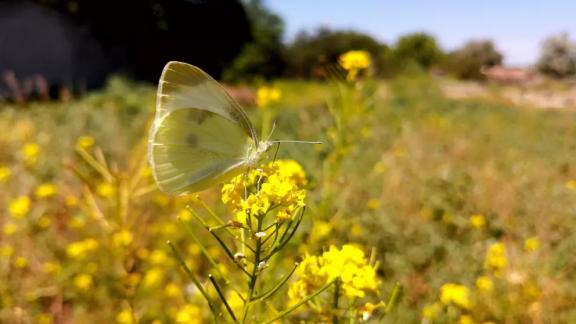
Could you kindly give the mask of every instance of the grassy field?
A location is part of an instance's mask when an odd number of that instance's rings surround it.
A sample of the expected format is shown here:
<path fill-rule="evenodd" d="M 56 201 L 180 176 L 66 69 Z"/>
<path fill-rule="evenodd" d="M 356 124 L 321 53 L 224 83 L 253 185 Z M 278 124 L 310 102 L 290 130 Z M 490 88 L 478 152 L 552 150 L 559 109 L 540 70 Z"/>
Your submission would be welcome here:
<path fill-rule="evenodd" d="M 576 321 L 576 254 L 576 166 L 576 113 L 510 107 L 493 101 L 455 101 L 443 97 L 436 81 L 422 76 L 375 83 L 365 82 L 347 86 L 332 84 L 279 80 L 275 84 L 282 92 L 282 99 L 265 110 L 246 107 L 257 129 L 267 120 L 276 120 L 275 139 L 322 140 L 323 145 L 281 144 L 277 157 L 299 161 L 308 176 L 307 211 L 299 232 L 269 272 L 281 274 L 304 255 L 321 253 L 331 245 L 356 244 L 377 260 L 381 287 L 365 299 L 347 301 L 351 312 L 363 313 L 351 305 L 388 299 L 396 282 L 403 284 L 403 296 L 398 306 L 382 320 L 392 323 L 570 323 Z M 145 163 L 147 129 L 153 115 L 155 88 L 115 79 L 104 90 L 67 103 L 31 103 L 25 107 L 0 105 L 0 225 L 0 322 L 28 323 L 151 322 L 209 322 L 209 310 L 178 265 L 165 243 L 168 239 L 180 247 L 194 272 L 204 281 L 211 265 L 201 252 L 205 246 L 214 259 L 224 257 L 212 239 L 200 226 L 191 226 L 202 244 L 198 244 L 175 218 L 189 219 L 186 204 L 207 215 L 205 204 L 226 219 L 232 218 L 220 200 L 220 187 L 195 196 L 171 198 L 157 191 Z M 270 307 L 281 308 L 287 298 L 284 288 Z M 235 269 L 225 261 L 217 271 L 225 277 Z M 294 312 L 292 320 L 309 318 L 305 310 Z"/>

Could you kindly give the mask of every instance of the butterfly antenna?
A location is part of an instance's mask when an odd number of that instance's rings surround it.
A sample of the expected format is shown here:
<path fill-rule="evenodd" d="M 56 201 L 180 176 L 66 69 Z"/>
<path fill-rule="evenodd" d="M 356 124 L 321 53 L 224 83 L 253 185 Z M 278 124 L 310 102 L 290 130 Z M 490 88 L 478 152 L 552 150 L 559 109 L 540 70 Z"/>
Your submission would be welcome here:
<path fill-rule="evenodd" d="M 276 122 L 274 122 L 272 126 L 272 128 L 266 140 L 267 141 L 269 141 L 273 134 L 276 128 Z"/>
<path fill-rule="evenodd" d="M 273 140 L 268 142 L 273 143 L 296 143 L 313 144 L 323 144 L 323 142 L 319 141 L 310 141 L 292 140 Z"/>

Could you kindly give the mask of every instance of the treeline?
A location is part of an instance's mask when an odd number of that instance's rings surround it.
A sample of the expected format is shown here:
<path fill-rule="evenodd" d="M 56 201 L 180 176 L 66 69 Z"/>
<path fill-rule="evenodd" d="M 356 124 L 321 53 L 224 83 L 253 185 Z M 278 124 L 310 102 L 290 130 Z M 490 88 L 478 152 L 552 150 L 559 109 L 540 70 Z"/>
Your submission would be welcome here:
<path fill-rule="evenodd" d="M 339 55 L 350 50 L 363 50 L 369 52 L 372 58 L 374 75 L 381 77 L 392 77 L 399 74 L 433 71 L 440 73 L 449 74 L 461 79 L 484 79 L 483 69 L 502 64 L 504 57 L 491 40 L 471 40 L 454 51 L 446 51 L 440 47 L 435 37 L 427 33 L 419 32 L 402 36 L 390 45 L 382 43 L 370 36 L 356 31 L 342 31 L 323 28 L 313 32 L 302 32 L 291 42 L 287 44 L 281 42 L 284 30 L 282 18 L 266 9 L 260 0 L 244 0 L 243 2 L 252 26 L 253 41 L 247 44 L 242 52 L 224 74 L 224 79 L 231 81 L 259 78 L 289 77 L 304 78 L 324 78 L 328 68 L 335 65 Z M 551 37 L 543 42 L 540 57 L 534 68 L 544 74 L 557 78 L 572 77 L 576 75 L 576 44 L 570 40 L 566 34 Z"/>

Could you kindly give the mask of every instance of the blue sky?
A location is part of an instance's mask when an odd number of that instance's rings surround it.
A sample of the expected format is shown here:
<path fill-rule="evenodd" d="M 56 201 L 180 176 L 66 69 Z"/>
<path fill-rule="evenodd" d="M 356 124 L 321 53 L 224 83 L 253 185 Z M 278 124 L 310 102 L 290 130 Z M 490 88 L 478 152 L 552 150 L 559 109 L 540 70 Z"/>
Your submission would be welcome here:
<path fill-rule="evenodd" d="M 291 40 L 300 30 L 313 30 L 321 26 L 325 26 L 337 29 L 354 29 L 367 33 L 384 42 L 390 44 L 400 35 L 416 31 L 426 31 L 436 36 L 443 48 L 450 50 L 462 45 L 467 40 L 488 38 L 494 40 L 498 48 L 505 54 L 506 64 L 519 66 L 532 64 L 536 61 L 542 40 L 549 35 L 568 32 L 574 41 L 576 34 L 576 0 L 475 0 L 401 0 L 397 1 L 387 0 L 263 0 L 271 9 L 282 16 L 285 22 L 287 40 Z"/>

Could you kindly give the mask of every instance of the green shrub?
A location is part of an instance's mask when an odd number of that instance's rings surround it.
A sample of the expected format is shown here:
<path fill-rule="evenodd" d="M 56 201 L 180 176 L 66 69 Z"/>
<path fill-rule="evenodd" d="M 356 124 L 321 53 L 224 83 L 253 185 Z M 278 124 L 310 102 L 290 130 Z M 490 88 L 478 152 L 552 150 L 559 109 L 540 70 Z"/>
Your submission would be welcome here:
<path fill-rule="evenodd" d="M 419 32 L 400 37 L 396 43 L 392 52 L 392 55 L 397 71 L 409 70 L 409 71 L 421 69 L 426 70 L 441 62 L 444 54 L 438 45 L 436 39 L 432 36 L 428 34 Z"/>
<path fill-rule="evenodd" d="M 457 77 L 463 79 L 483 79 L 484 76 L 481 71 L 482 67 L 489 67 L 501 64 L 504 56 L 496 49 L 492 41 L 488 40 L 480 40 L 478 41 L 471 41 L 467 43 L 461 48 L 448 55 L 446 62 L 446 68 Z"/>
<path fill-rule="evenodd" d="M 576 75 L 576 43 L 570 41 L 568 35 L 564 33 L 559 35 L 551 36 L 544 41 L 542 45 L 542 52 L 537 64 L 538 70 L 543 73 L 558 78 L 563 78 Z"/>

